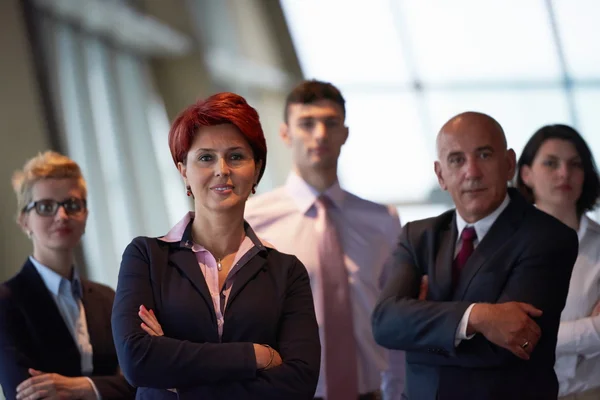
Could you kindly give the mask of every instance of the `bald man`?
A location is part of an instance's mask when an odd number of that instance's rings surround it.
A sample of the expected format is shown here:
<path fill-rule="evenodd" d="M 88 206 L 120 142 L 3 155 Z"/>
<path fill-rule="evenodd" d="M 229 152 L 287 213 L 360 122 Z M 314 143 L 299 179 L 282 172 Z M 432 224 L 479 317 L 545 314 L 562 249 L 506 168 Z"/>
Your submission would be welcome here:
<path fill-rule="evenodd" d="M 397 248 L 386 266 L 393 272 L 379 299 L 372 317 L 373 334 L 377 342 L 386 348 L 405 350 L 407 362 L 405 398 L 412 400 L 557 399 L 558 383 L 553 369 L 560 314 L 565 304 L 572 267 L 577 256 L 578 242 L 576 232 L 552 217 L 527 204 L 517 191 L 507 187 L 515 172 L 515 153 L 507 147 L 505 135 L 499 123 L 486 114 L 467 112 L 454 117 L 443 126 L 437 137 L 438 160 L 433 164 L 440 187 L 450 193 L 456 208 L 437 217 L 408 223 L 404 226 Z"/>

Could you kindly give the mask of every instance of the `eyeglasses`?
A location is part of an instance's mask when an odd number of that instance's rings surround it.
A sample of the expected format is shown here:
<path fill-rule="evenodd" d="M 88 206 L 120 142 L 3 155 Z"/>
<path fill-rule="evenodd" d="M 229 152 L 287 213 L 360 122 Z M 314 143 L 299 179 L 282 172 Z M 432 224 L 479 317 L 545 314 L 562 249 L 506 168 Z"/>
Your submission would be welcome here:
<path fill-rule="evenodd" d="M 67 215 L 72 216 L 76 216 L 80 215 L 86 211 L 86 199 L 70 198 L 62 202 L 60 202 L 50 199 L 42 199 L 37 201 L 33 201 L 23 208 L 23 212 L 28 212 L 35 208 L 36 212 L 39 216 L 54 216 L 58 211 L 59 207 L 63 207 Z"/>

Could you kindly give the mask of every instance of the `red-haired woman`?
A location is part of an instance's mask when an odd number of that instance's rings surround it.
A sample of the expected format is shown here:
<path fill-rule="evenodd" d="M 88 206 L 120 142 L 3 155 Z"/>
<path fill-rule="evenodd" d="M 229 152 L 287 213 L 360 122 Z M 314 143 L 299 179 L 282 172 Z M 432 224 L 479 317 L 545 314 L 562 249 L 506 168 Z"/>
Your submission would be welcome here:
<path fill-rule="evenodd" d="M 230 93 L 220 93 L 192 105 L 181 113 L 173 123 L 169 136 L 169 144 L 174 161 L 194 202 L 194 212 L 190 212 L 164 236 L 158 238 L 138 237 L 126 248 L 122 260 L 112 319 L 116 348 L 124 375 L 138 390 L 138 399 L 312 399 L 317 384 L 320 360 L 320 345 L 308 274 L 296 257 L 280 253 L 258 238 L 243 218 L 246 201 L 263 174 L 266 162 L 266 144 L 257 112 L 240 96 Z"/>

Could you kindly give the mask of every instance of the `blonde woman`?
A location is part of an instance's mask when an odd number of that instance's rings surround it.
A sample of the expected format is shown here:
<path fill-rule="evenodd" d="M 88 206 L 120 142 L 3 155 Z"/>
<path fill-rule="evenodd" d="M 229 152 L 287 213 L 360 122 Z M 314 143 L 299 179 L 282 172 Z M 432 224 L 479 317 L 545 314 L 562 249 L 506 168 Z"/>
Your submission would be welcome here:
<path fill-rule="evenodd" d="M 88 213 L 86 202 L 86 184 L 79 167 L 72 159 L 54 152 L 48 151 L 27 161 L 22 170 L 16 171 L 13 178 L 13 185 L 18 201 L 17 222 L 32 242 L 32 252 L 18 274 L 0 286 L 0 384 L 7 399 L 31 400 L 36 399 L 126 399 L 134 397 L 135 391 L 120 374 L 110 326 L 110 317 L 114 293 L 109 287 L 82 279 L 74 263 L 74 252 L 85 230 Z"/>

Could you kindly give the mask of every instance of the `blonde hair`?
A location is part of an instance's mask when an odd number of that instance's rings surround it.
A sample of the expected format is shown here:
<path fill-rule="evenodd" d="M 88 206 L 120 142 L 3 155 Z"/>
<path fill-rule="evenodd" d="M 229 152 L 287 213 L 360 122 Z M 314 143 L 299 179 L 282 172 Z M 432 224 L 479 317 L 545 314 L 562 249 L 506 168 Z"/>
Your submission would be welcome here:
<path fill-rule="evenodd" d="M 70 178 L 77 179 L 81 187 L 85 199 L 87 196 L 87 190 L 86 183 L 82 175 L 79 165 L 74 161 L 68 157 L 53 151 L 47 151 L 37 155 L 26 162 L 22 170 L 18 170 L 13 173 L 12 181 L 12 185 L 17 197 L 18 207 L 17 216 L 21 215 L 24 209 L 32 200 L 32 191 L 33 187 L 38 181 L 48 179 L 57 179 Z"/>

